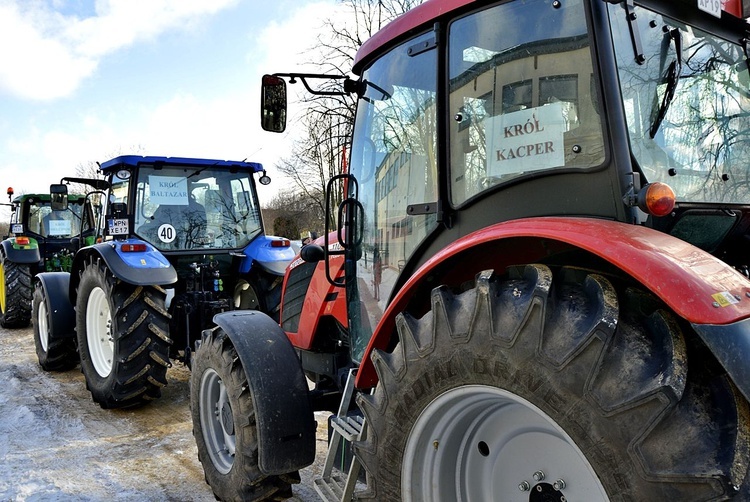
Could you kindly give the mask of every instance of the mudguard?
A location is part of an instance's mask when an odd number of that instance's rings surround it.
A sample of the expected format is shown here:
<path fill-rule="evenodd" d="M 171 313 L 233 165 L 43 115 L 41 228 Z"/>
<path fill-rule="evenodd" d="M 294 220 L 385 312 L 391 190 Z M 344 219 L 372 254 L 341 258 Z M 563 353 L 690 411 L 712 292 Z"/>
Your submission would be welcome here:
<path fill-rule="evenodd" d="M 727 325 L 692 325 L 703 341 L 722 365 L 746 399 L 750 402 L 750 318 Z"/>
<path fill-rule="evenodd" d="M 239 270 L 240 274 L 245 274 L 249 272 L 254 262 L 256 262 L 265 270 L 275 275 L 283 276 L 286 268 L 295 257 L 295 253 L 291 246 L 281 247 L 274 247 L 271 242 L 283 240 L 281 237 L 258 235 L 243 251 L 244 257 L 240 265 Z"/>
<path fill-rule="evenodd" d="M 72 268 L 73 274 L 70 285 L 71 298 L 73 299 L 80 275 L 76 272 L 82 269 L 85 262 L 91 255 L 99 255 L 116 278 L 131 284 L 143 286 L 152 285 L 169 285 L 177 282 L 177 274 L 175 269 L 163 255 L 153 245 L 138 239 L 126 239 L 119 241 L 110 241 L 96 244 L 82 249 L 76 254 Z M 146 245 L 146 251 L 140 252 L 122 252 L 122 246 L 131 244 Z"/>
<path fill-rule="evenodd" d="M 252 393 L 258 434 L 258 466 L 265 475 L 285 474 L 308 466 L 314 461 L 316 426 L 308 392 L 308 386 L 295 350 L 278 324 L 265 314 L 258 311 L 230 311 L 216 315 L 212 320 L 225 331 L 232 342 L 242 364 Z"/>
<path fill-rule="evenodd" d="M 41 284 L 47 304 L 47 309 L 49 317 L 48 322 L 48 336 L 55 339 L 71 337 L 75 337 L 75 310 L 68 294 L 69 286 L 70 274 L 66 272 L 46 272 L 35 275 L 34 282 Z"/>
<path fill-rule="evenodd" d="M 694 325 L 710 349 L 728 372 L 735 367 L 733 350 L 734 344 L 739 344 L 738 349 L 750 351 L 749 333 L 735 334 L 733 340 L 708 340 L 717 337 L 714 329 L 698 329 L 698 325 L 727 326 L 750 317 L 750 281 L 726 263 L 687 242 L 647 227 L 600 219 L 577 217 L 540 217 L 514 220 L 489 226 L 456 240 L 426 261 L 406 282 L 392 300 L 377 327 L 365 352 L 356 382 L 357 388 L 369 388 L 378 381 L 370 355 L 373 350 L 386 348 L 395 327 L 395 315 L 404 310 L 419 287 L 429 278 L 443 277 L 446 269 L 459 263 L 474 263 L 491 254 L 492 260 L 500 266 L 520 263 L 502 263 L 504 259 L 532 261 L 545 258 L 550 244 L 557 243 L 584 250 L 609 262 L 640 283 L 667 304 L 676 314 Z M 508 242 L 515 243 L 511 246 L 515 256 L 508 258 Z M 745 378 L 743 391 L 747 396 L 750 385 Z M 748 324 L 740 323 L 745 331 Z M 462 267 L 468 272 L 474 269 Z"/>
<path fill-rule="evenodd" d="M 4 256 L 10 261 L 14 263 L 22 263 L 27 264 L 38 263 L 41 261 L 41 257 L 36 240 L 29 238 L 29 245 L 15 245 L 15 238 L 4 239 L 0 244 Z"/>

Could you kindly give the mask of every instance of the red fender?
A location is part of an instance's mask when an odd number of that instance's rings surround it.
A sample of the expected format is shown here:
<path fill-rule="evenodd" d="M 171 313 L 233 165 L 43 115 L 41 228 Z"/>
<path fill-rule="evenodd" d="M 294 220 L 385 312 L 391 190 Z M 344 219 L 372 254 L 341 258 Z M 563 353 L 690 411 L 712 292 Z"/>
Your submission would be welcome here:
<path fill-rule="evenodd" d="M 348 321 L 345 288 L 332 286 L 326 278 L 325 267 L 325 260 L 317 263 L 305 296 L 297 331 L 293 332 L 287 332 L 287 336 L 296 349 L 311 350 L 321 317 L 326 316 L 333 316 L 344 328 L 348 328 Z M 344 259 L 342 255 L 331 257 L 331 273 L 333 277 L 338 278 L 343 274 Z M 287 268 L 282 291 L 286 291 L 289 271 L 303 264 L 303 260 L 298 256 Z M 331 234 L 329 247 L 338 246 L 335 234 Z M 314 241 L 318 245 L 324 246 L 324 241 L 322 237 Z"/>
<path fill-rule="evenodd" d="M 636 280 L 667 304 L 677 315 L 692 323 L 722 325 L 750 317 L 750 281 L 730 266 L 706 252 L 682 240 L 646 227 L 599 219 L 566 217 L 543 217 L 514 220 L 497 224 L 472 233 L 452 243 L 427 261 L 403 286 L 388 307 L 377 327 L 367 348 L 355 384 L 360 388 L 372 387 L 378 381 L 370 357 L 372 350 L 386 348 L 395 328 L 395 316 L 405 308 L 418 286 L 433 269 L 446 260 L 479 245 L 510 238 L 525 237 L 557 241 L 583 249 L 611 263 Z"/>

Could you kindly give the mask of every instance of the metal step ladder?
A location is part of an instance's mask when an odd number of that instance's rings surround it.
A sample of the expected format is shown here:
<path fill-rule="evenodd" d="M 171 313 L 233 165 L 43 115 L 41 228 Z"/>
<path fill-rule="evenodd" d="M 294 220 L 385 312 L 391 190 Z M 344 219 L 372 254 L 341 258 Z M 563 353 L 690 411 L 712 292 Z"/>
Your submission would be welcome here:
<path fill-rule="evenodd" d="M 346 472 L 338 471 L 334 474 L 334 461 L 340 446 L 342 438 L 351 443 L 363 439 L 366 435 L 366 424 L 363 416 L 346 416 L 354 393 L 354 382 L 356 374 L 356 369 L 350 369 L 344 391 L 338 411 L 331 419 L 331 426 L 333 430 L 330 440 L 326 458 L 321 477 L 315 479 L 314 486 L 319 496 L 326 502 L 351 502 L 359 476 L 361 465 L 356 456 L 352 456 L 351 462 Z"/>

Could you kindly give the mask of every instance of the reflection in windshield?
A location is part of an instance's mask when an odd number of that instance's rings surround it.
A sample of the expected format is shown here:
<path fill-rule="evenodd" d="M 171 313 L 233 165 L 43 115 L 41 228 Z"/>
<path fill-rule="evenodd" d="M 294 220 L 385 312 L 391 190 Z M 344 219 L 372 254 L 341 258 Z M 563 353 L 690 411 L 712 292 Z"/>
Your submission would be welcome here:
<path fill-rule="evenodd" d="M 454 204 L 459 205 L 495 185 L 526 174 L 561 168 L 585 168 L 597 166 L 605 159 L 587 28 L 581 2 L 555 2 L 547 0 L 530 0 L 502 4 L 455 21 L 450 27 L 449 42 L 450 111 L 453 122 L 450 127 L 451 141 L 451 199 Z"/>
<path fill-rule="evenodd" d="M 748 71 L 741 47 L 641 8 L 635 8 L 646 64 L 636 65 L 625 15 L 621 6 L 610 5 L 609 9 L 618 63 L 620 81 L 633 152 L 647 180 L 667 182 L 682 201 L 735 203 L 746 202 L 750 193 L 748 154 L 750 97 Z"/>
<path fill-rule="evenodd" d="M 358 199 L 365 211 L 364 234 L 361 257 L 357 263 L 358 294 L 369 317 L 349 325 L 352 336 L 352 354 L 356 361 L 363 352 L 373 328 L 381 317 L 398 277 L 417 246 L 437 224 L 436 213 L 422 211 L 418 214 L 408 211 L 411 205 L 424 206 L 437 200 L 437 158 L 436 75 L 437 61 L 435 49 L 415 53 L 409 48 L 429 46 L 432 34 L 417 37 L 391 50 L 363 73 L 364 93 L 358 105 L 352 149 L 351 173 L 356 177 L 359 189 Z"/>
<path fill-rule="evenodd" d="M 160 169 L 140 168 L 137 183 L 137 201 L 135 219 L 135 232 L 161 250 L 175 250 L 215 248 L 238 248 L 246 246 L 260 231 L 260 214 L 254 195 L 249 171 L 233 173 L 217 168 L 203 168 L 199 170 L 169 167 Z"/>

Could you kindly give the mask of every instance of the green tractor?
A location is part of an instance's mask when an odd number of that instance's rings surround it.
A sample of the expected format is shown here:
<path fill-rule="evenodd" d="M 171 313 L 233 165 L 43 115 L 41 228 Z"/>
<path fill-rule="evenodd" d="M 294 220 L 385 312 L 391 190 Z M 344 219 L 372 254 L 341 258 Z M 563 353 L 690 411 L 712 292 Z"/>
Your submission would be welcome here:
<path fill-rule="evenodd" d="M 9 235 L 0 244 L 0 325 L 4 328 L 21 328 L 29 326 L 31 319 L 33 286 L 32 277 L 40 272 L 69 271 L 74 253 L 81 245 L 81 238 L 93 241 L 93 225 L 95 208 L 90 197 L 76 194 L 66 195 L 68 203 L 64 209 L 58 208 L 53 199 L 55 194 L 24 194 L 13 198 L 14 192 L 12 188 L 8 188 L 11 210 Z M 62 182 L 84 184 L 99 190 L 107 187 L 105 180 L 82 178 L 63 178 Z M 88 245 L 94 242 L 83 242 Z"/>

